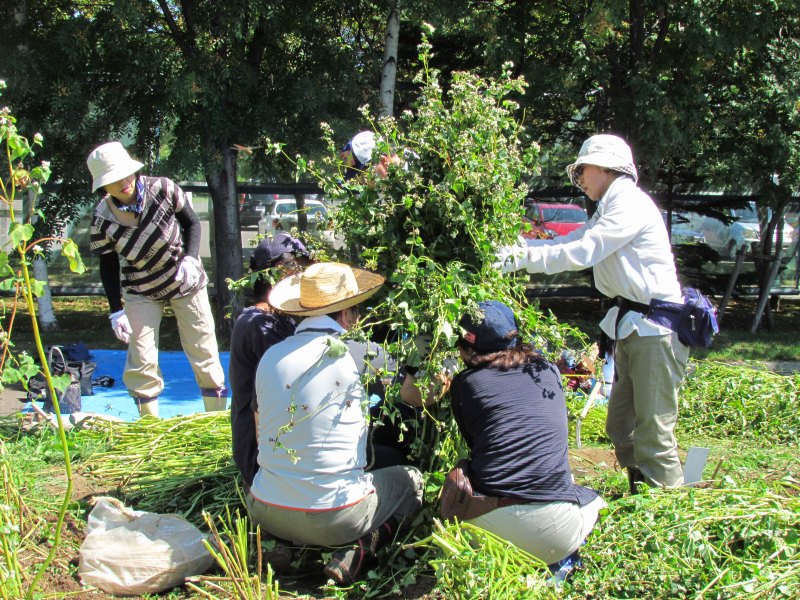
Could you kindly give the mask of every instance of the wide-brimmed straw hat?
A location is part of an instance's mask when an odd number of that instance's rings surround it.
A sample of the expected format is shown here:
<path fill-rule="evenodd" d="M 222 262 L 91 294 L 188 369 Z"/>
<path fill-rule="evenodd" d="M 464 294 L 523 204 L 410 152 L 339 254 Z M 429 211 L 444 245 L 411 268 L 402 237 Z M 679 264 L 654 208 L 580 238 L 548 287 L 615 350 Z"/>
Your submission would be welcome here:
<path fill-rule="evenodd" d="M 634 163 L 631 149 L 623 139 L 617 136 L 609 134 L 598 134 L 589 138 L 584 142 L 574 163 L 567 166 L 566 170 L 573 184 L 579 186 L 578 180 L 575 171 L 578 166 L 587 164 L 606 168 L 626 174 L 632 177 L 634 182 L 638 182 L 638 174 Z"/>
<path fill-rule="evenodd" d="M 311 265 L 303 272 L 286 278 L 278 282 L 272 289 L 268 297 L 268 303 L 276 309 L 288 314 L 300 316 L 314 316 L 332 313 L 354 306 L 364 301 L 376 293 L 384 282 L 384 277 L 374 272 L 340 263 L 325 262 Z"/>
<path fill-rule="evenodd" d="M 115 141 L 101 145 L 91 152 L 87 159 L 87 165 L 93 178 L 92 187 L 92 193 L 106 185 L 119 181 L 143 168 L 144 164 L 131 158 L 121 143 Z"/>

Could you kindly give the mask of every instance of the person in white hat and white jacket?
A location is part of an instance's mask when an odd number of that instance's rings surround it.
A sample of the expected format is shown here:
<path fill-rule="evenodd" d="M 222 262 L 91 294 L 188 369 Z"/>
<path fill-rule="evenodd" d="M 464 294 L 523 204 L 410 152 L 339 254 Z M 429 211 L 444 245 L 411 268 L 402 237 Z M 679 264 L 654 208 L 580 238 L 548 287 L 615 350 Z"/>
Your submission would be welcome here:
<path fill-rule="evenodd" d="M 214 330 L 214 323 L 206 289 L 208 278 L 199 259 L 200 222 L 182 189 L 169 179 L 136 175 L 144 164 L 131 158 L 122 145 L 115 141 L 96 147 L 86 159 L 92 178 L 92 192 L 102 191 L 104 195 L 95 208 L 91 224 L 91 250 L 100 255 L 100 275 L 109 304 L 111 327 L 118 339 L 129 346 L 123 379 L 141 414 L 158 415 L 158 397 L 165 386 L 158 362 L 158 334 L 164 307 L 169 304 L 174 311 L 182 345 L 192 367 L 206 410 L 225 410 L 227 402 L 227 393 Z"/>
<path fill-rule="evenodd" d="M 673 487 L 683 484 L 683 474 L 674 433 L 678 412 L 678 389 L 683 379 L 690 349 L 678 340 L 678 334 L 645 318 L 651 300 L 683 302 L 668 234 L 659 209 L 648 195 L 637 187 L 638 177 L 631 150 L 624 140 L 614 135 L 600 133 L 585 141 L 575 162 L 566 168 L 571 181 L 598 205 L 595 214 L 585 225 L 567 235 L 550 240 L 532 240 L 499 249 L 497 267 L 507 272 L 525 269 L 530 273 L 555 273 L 593 268 L 595 284 L 600 292 L 617 300 L 599 326 L 615 343 L 615 379 L 608 407 L 606 430 L 613 444 L 620 465 L 627 468 L 632 493 L 636 492 L 638 483 L 643 481 L 651 486 Z"/>

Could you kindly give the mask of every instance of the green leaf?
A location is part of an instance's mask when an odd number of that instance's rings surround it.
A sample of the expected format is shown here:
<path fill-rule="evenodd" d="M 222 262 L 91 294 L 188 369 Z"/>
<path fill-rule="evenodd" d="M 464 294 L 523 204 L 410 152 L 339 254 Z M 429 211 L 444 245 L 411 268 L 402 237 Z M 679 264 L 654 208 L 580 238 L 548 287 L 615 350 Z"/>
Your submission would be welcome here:
<path fill-rule="evenodd" d="M 15 284 L 21 279 L 16 277 L 10 277 L 6 279 L 1 281 L 0 282 L 0 290 L 5 291 L 13 291 L 15 288 Z"/>
<path fill-rule="evenodd" d="M 345 355 L 348 351 L 346 344 L 338 338 L 328 337 L 326 343 L 329 347 L 326 353 L 327 356 L 335 358 Z"/>
<path fill-rule="evenodd" d="M 82 274 L 86 270 L 77 246 L 73 240 L 69 239 L 62 245 L 62 254 L 68 258 L 70 269 L 73 273 Z"/>
<path fill-rule="evenodd" d="M 3 370 L 0 380 L 5 384 L 14 383 L 21 381 L 21 373 L 17 369 L 7 366 Z"/>
<path fill-rule="evenodd" d="M 31 292 L 34 296 L 38 298 L 42 296 L 44 292 L 44 288 L 47 283 L 36 279 L 31 279 Z"/>
<path fill-rule="evenodd" d="M 9 226 L 9 237 L 14 247 L 18 247 L 33 238 L 34 230 L 32 225 L 27 223 L 25 224 L 14 222 Z"/>

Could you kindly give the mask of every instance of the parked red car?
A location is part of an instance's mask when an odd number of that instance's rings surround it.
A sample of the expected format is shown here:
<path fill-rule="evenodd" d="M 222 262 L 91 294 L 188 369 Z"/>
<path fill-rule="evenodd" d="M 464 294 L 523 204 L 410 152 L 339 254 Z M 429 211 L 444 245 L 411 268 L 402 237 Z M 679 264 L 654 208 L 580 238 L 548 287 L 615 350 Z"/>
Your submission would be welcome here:
<path fill-rule="evenodd" d="M 574 204 L 531 203 L 526 210 L 525 219 L 533 224 L 542 224 L 546 230 L 550 230 L 556 236 L 564 235 L 578 228 L 588 220 L 588 215 L 584 207 Z"/>

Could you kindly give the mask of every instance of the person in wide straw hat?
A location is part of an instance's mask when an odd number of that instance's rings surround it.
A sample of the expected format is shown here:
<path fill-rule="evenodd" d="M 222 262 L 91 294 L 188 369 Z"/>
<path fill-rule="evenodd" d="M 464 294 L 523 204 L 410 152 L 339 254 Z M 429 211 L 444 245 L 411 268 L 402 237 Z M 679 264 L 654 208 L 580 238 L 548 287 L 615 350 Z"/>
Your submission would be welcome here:
<path fill-rule="evenodd" d="M 360 305 L 380 291 L 385 279 L 372 271 L 330 262 L 315 264 L 276 283 L 267 299 L 278 312 L 304 318 L 291 336 L 267 349 L 256 371 L 258 454 L 259 467 L 247 497 L 250 515 L 269 535 L 299 544 L 338 547 L 325 567 L 326 575 L 340 585 L 356 581 L 368 558 L 392 539 L 402 523 L 420 510 L 422 503 L 422 475 L 412 466 L 398 465 L 367 471 L 368 395 L 361 378 L 360 367 L 345 343 L 338 338 L 359 323 Z"/>
<path fill-rule="evenodd" d="M 182 345 L 193 370 L 206 410 L 225 410 L 227 394 L 206 287 L 208 279 L 199 258 L 201 227 L 200 222 L 182 189 L 169 179 L 138 175 L 144 164 L 132 158 L 118 141 L 98 145 L 88 156 L 87 165 L 92 177 L 91 190 L 103 194 L 92 216 L 90 249 L 100 255 L 100 276 L 109 303 L 111 327 L 117 338 L 128 346 L 123 379 L 141 414 L 158 415 L 158 397 L 165 385 L 158 363 L 158 333 L 164 307 L 169 304 L 174 310 Z"/>
<path fill-rule="evenodd" d="M 615 343 L 615 380 L 608 407 L 606 430 L 614 445 L 619 464 L 627 468 L 632 494 L 642 481 L 651 486 L 680 486 L 684 481 L 674 433 L 678 410 L 677 391 L 684 376 L 690 349 L 680 341 L 676 332 L 647 318 L 651 301 L 684 303 L 667 230 L 659 209 L 648 195 L 637 186 L 638 174 L 631 149 L 622 138 L 607 133 L 589 137 L 583 144 L 576 160 L 566 168 L 568 176 L 597 206 L 596 212 L 586 224 L 567 235 L 550 240 L 532 240 L 499 249 L 497 266 L 505 272 L 525 269 L 530 273 L 554 273 L 593 267 L 595 285 L 601 293 L 617 300 L 600 324 L 603 333 Z"/>

